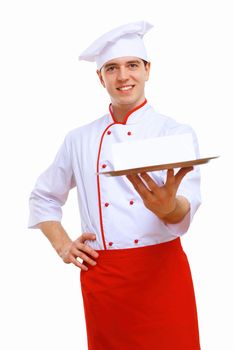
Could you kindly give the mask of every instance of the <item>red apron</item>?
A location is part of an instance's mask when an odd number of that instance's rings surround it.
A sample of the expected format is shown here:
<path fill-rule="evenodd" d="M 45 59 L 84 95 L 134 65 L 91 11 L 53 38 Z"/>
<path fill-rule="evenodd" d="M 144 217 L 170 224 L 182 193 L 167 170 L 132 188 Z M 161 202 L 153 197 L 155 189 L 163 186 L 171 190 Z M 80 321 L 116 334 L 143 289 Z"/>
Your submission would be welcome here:
<path fill-rule="evenodd" d="M 200 350 L 197 313 L 192 279 L 188 261 L 181 245 L 180 238 L 169 242 L 137 248 L 106 250 L 98 250 L 99 256 L 95 267 L 88 265 L 89 270 L 80 274 L 87 332 L 88 350 L 195 350 Z"/>

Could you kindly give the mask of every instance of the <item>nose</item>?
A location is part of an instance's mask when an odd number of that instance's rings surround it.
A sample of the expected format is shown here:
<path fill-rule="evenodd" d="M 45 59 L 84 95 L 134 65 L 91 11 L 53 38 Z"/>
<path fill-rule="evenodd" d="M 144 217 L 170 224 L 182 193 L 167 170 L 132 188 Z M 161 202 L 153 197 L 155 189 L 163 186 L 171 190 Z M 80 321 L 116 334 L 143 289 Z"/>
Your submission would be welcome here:
<path fill-rule="evenodd" d="M 125 67 L 120 67 L 118 71 L 118 80 L 122 81 L 126 81 L 128 79 L 128 75 L 127 71 Z"/>

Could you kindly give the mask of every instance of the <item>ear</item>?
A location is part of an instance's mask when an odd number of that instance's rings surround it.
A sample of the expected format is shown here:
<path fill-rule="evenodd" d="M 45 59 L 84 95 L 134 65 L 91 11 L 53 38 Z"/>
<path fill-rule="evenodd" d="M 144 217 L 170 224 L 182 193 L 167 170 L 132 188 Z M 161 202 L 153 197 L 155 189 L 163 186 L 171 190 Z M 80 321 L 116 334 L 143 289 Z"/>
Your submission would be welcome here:
<path fill-rule="evenodd" d="M 105 88 L 105 84 L 100 70 L 97 70 L 96 72 L 103 87 Z"/>
<path fill-rule="evenodd" d="M 146 81 L 150 80 L 149 79 L 151 64 L 151 62 L 147 62 L 146 67 L 145 65 L 146 75 Z"/>

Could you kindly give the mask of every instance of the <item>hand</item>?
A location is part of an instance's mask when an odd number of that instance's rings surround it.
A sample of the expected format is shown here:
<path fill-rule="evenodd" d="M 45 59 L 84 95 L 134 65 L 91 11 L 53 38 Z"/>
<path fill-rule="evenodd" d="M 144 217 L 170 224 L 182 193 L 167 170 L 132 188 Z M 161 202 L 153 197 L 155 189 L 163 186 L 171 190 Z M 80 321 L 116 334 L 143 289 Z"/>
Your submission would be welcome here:
<path fill-rule="evenodd" d="M 172 213 L 176 211 L 177 201 L 176 194 L 181 181 L 185 175 L 193 169 L 193 167 L 186 167 L 179 170 L 175 176 L 174 173 L 174 169 L 169 169 L 167 172 L 167 178 L 166 182 L 162 187 L 158 186 L 154 180 L 146 173 L 141 173 L 140 176 L 138 174 L 132 175 L 127 175 L 127 178 L 130 180 L 134 187 L 141 197 L 144 203 L 144 205 L 161 219 L 163 220 Z M 144 179 L 145 183 L 141 180 Z"/>
<path fill-rule="evenodd" d="M 60 255 L 65 263 L 70 264 L 68 263 L 73 263 L 73 264 L 81 269 L 81 270 L 86 271 L 88 270 L 88 267 L 79 261 L 78 262 L 77 258 L 81 258 L 84 261 L 92 265 L 96 265 L 96 261 L 90 258 L 90 256 L 96 258 L 100 255 L 93 249 L 84 243 L 85 240 L 95 240 L 96 238 L 95 234 L 89 233 L 83 233 L 79 238 L 74 241 L 65 244 Z"/>

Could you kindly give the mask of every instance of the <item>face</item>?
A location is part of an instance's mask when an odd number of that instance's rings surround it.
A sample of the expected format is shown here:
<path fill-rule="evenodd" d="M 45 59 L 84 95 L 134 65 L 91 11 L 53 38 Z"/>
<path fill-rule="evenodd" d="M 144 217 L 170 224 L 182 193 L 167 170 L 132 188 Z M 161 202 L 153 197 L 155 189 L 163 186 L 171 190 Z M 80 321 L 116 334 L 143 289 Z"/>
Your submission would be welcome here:
<path fill-rule="evenodd" d="M 132 109 L 136 107 L 140 104 L 145 100 L 145 92 L 144 94 L 145 82 L 149 79 L 150 65 L 149 61 L 145 66 L 144 61 L 136 57 L 123 57 L 121 58 L 113 59 L 104 64 L 100 71 L 97 71 L 101 84 L 105 87 L 110 96 L 113 106 L 121 107 L 125 109 L 127 105 Z"/>

